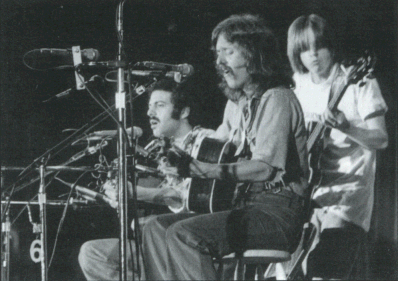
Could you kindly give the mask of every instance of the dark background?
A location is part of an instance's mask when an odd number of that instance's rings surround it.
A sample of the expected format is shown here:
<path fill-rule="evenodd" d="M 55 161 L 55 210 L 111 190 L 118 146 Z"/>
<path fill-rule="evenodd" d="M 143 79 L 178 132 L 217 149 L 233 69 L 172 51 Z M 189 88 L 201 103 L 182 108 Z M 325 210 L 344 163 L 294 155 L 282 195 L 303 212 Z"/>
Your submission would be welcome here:
<path fill-rule="evenodd" d="M 378 161 L 374 216 L 370 233 L 371 250 L 369 270 L 372 278 L 397 279 L 397 236 L 398 222 L 397 200 L 398 196 L 396 143 L 397 57 L 398 3 L 392 0 L 308 0 L 298 1 L 276 0 L 220 1 L 200 0 L 138 0 L 125 2 L 124 11 L 124 46 L 128 62 L 153 61 L 176 64 L 189 63 L 195 67 L 199 95 L 198 110 L 201 114 L 196 121 L 205 127 L 216 128 L 221 121 L 225 99 L 217 88 L 217 83 L 210 44 L 210 33 L 217 23 L 232 14 L 249 12 L 263 16 L 279 38 L 282 51 L 286 54 L 286 36 L 288 27 L 294 19 L 303 14 L 318 13 L 336 27 L 337 38 L 343 54 L 348 57 L 357 57 L 366 49 L 375 51 L 378 59 L 375 72 L 389 108 L 386 119 L 390 139 L 389 148 L 378 153 Z M 69 48 L 79 45 L 81 49 L 94 48 L 101 52 L 101 61 L 114 60 L 117 54 L 118 44 L 115 27 L 117 1 L 105 0 L 3 0 L 1 6 L 1 166 L 26 166 L 69 135 L 61 131 L 70 128 L 79 128 L 103 111 L 85 91 L 78 91 L 66 99 L 45 103 L 43 101 L 75 85 L 74 73 L 70 70 L 35 71 L 28 68 L 22 62 L 23 55 L 30 50 L 41 48 Z M 106 208 L 85 208 L 81 210 L 69 211 L 60 238 L 50 274 L 54 280 L 76 280 L 82 277 L 76 262 L 78 248 L 83 241 L 94 238 L 113 235 L 115 229 L 114 214 Z M 35 237 L 24 212 L 15 225 L 20 235 L 20 247 L 19 260 L 12 269 L 20 274 L 21 280 L 40 280 L 40 265 L 32 263 L 27 256 L 31 242 Z M 144 129 L 144 135 L 140 140 L 144 146 L 150 136 L 146 113 L 147 97 L 145 93 L 134 101 L 134 125 Z M 60 208 L 51 208 L 49 212 L 49 241 L 51 251 L 54 236 L 61 212 Z M 54 165 L 61 163 L 85 146 L 74 146 L 66 149 L 49 162 Z M 107 82 L 100 90 L 104 99 L 113 104 L 116 84 Z M 15 197 L 26 201 L 37 193 L 37 186 L 33 185 L 17 193 Z M 50 199 L 57 199 L 59 194 L 68 190 L 53 183 L 48 190 Z M 16 179 L 16 172 L 2 173 L 3 189 Z M 112 121 L 106 120 L 94 130 L 117 128 Z M 99 162 L 95 154 L 86 158 L 82 164 L 93 164 Z M 114 156 L 116 144 L 112 143 L 106 149 L 111 161 Z M 104 77 L 105 70 L 90 70 Z M 12 215 L 16 214 L 21 207 L 12 207 Z M 32 210 L 38 221 L 38 208 Z M 76 180 L 76 174 L 66 176 Z M 106 222 L 110 215 L 111 223 Z"/>

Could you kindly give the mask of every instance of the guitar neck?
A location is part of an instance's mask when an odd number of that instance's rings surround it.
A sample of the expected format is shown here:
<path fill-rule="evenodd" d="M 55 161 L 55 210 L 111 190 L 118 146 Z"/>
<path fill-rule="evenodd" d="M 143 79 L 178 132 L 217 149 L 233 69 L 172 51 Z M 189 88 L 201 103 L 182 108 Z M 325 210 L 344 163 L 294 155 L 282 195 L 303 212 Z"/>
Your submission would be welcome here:
<path fill-rule="evenodd" d="M 338 94 L 332 94 L 331 100 L 329 101 L 328 105 L 328 109 L 332 111 L 336 109 L 344 94 L 346 90 L 351 83 L 340 83 L 339 82 L 338 87 L 332 91 Z M 313 148 L 316 142 L 320 139 L 324 132 L 326 128 L 327 127 L 320 123 L 317 123 L 315 127 L 308 138 L 307 143 L 307 151 L 310 152 Z"/>

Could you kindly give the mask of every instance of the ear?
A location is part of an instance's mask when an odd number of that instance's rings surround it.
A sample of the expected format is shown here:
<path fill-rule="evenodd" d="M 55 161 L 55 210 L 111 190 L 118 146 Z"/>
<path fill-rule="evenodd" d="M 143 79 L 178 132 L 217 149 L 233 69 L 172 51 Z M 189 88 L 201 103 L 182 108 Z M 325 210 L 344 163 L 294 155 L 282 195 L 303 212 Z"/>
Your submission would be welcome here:
<path fill-rule="evenodd" d="M 190 108 L 188 107 L 186 107 L 182 109 L 180 115 L 180 119 L 187 119 L 190 113 Z"/>

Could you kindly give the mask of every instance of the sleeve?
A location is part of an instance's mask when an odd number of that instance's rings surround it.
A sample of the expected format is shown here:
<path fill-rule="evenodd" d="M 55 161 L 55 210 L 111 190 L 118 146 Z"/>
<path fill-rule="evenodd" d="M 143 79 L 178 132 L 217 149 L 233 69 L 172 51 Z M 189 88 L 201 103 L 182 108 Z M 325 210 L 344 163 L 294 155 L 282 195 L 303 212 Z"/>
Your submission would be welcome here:
<path fill-rule="evenodd" d="M 376 114 L 380 114 L 383 115 L 387 112 L 388 108 L 382 96 L 380 88 L 378 83 L 376 79 L 369 79 L 364 85 L 360 86 L 357 83 L 356 87 L 358 87 L 358 111 L 362 119 L 364 120 Z"/>
<path fill-rule="evenodd" d="M 292 116 L 290 98 L 282 92 L 276 92 L 268 96 L 267 99 L 260 109 L 259 121 L 257 124 L 257 131 L 255 147 L 252 153 L 252 159 L 263 161 L 271 166 L 283 171 L 285 170 L 289 141 L 292 125 Z"/>

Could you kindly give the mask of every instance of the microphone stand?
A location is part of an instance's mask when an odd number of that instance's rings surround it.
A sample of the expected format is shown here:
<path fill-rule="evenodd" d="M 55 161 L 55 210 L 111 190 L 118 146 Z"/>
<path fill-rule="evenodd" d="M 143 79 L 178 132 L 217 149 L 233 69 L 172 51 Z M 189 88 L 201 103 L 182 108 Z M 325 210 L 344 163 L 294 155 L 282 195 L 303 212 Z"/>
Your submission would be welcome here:
<path fill-rule="evenodd" d="M 126 149 L 127 147 L 126 142 L 128 141 L 123 134 L 123 130 L 126 126 L 126 95 L 124 81 L 124 75 L 125 71 L 122 66 L 123 52 L 123 7 L 125 0 L 123 0 L 118 4 L 117 11 L 117 21 L 116 19 L 118 38 L 119 39 L 117 61 L 121 63 L 117 70 L 117 91 L 115 94 L 115 105 L 118 112 L 119 123 L 118 130 L 118 169 L 119 167 L 118 176 L 118 181 L 119 203 L 118 208 L 120 223 L 120 235 L 119 239 L 120 259 L 120 275 L 119 277 L 121 281 L 127 281 L 127 261 L 126 257 L 127 247 L 127 182 L 127 162 Z"/>
<path fill-rule="evenodd" d="M 9 210 L 8 207 L 5 211 L 5 218 L 6 216 L 5 222 L 2 223 L 1 232 L 1 241 L 2 245 L 1 247 L 2 251 L 1 256 L 2 256 L 1 261 L 1 281 L 9 281 L 10 279 L 10 241 L 11 243 L 10 234 L 11 226 L 10 219 Z M 3 203 L 1 206 L 3 212 Z M 3 246 L 4 244 L 4 248 L 3 250 Z"/>
<path fill-rule="evenodd" d="M 48 281 L 48 276 L 47 253 L 47 221 L 46 216 L 47 218 L 46 206 L 47 200 L 45 188 L 45 163 L 44 158 L 40 167 L 40 186 L 38 195 L 38 199 L 40 208 L 40 220 L 41 226 L 40 230 L 41 230 L 40 236 L 41 248 L 41 255 L 40 253 L 41 261 L 41 273 L 42 281 Z"/>

